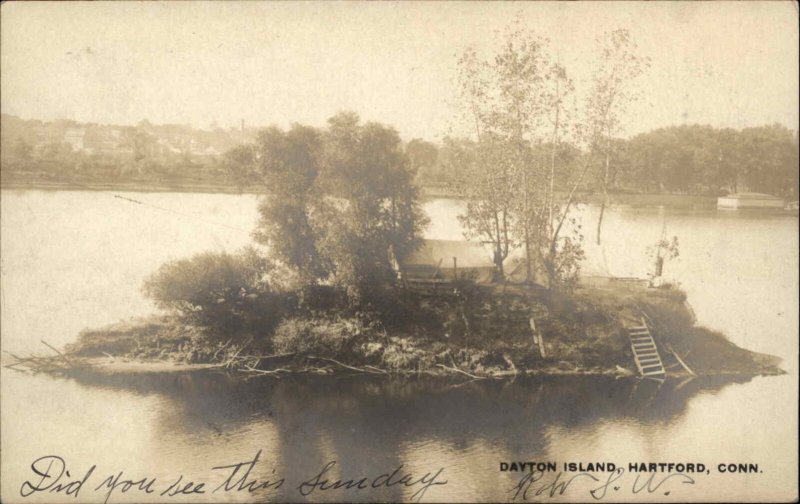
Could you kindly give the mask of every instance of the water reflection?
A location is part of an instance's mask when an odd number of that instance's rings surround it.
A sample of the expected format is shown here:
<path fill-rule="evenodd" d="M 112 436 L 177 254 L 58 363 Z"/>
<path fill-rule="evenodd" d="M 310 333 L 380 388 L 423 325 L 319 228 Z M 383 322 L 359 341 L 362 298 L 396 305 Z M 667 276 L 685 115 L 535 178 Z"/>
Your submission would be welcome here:
<path fill-rule="evenodd" d="M 584 437 L 599 425 L 609 422 L 643 429 L 677 423 L 686 412 L 691 399 L 699 395 L 715 395 L 729 384 L 750 381 L 741 377 L 701 377 L 690 381 L 670 380 L 664 383 L 607 377 L 549 377 L 521 378 L 511 381 L 475 381 L 423 378 L 391 378 L 363 376 L 266 378 L 249 379 L 213 372 L 98 375 L 79 371 L 68 378 L 84 386 L 164 399 L 153 426 L 155 437 L 184 445 L 201 445 L 221 458 L 207 460 L 205 467 L 251 459 L 258 449 L 263 449 L 264 468 L 293 480 L 276 493 L 255 493 L 254 498 L 305 500 L 294 490 L 301 476 L 311 477 L 330 460 L 338 463 L 327 476 L 346 479 L 377 475 L 405 464 L 404 469 L 421 474 L 446 466 L 450 482 L 460 482 L 439 493 L 434 492 L 425 499 L 466 499 L 488 494 L 491 498 L 505 499 L 504 490 L 512 484 L 495 471 L 499 460 L 543 460 L 556 450 L 553 446 L 567 431 Z M 307 500 L 407 500 L 414 491 L 397 486 L 379 491 L 315 494 Z M 162 455 L 160 461 L 180 467 L 186 465 L 179 453 Z M 477 460 L 485 466 L 473 467 Z"/>

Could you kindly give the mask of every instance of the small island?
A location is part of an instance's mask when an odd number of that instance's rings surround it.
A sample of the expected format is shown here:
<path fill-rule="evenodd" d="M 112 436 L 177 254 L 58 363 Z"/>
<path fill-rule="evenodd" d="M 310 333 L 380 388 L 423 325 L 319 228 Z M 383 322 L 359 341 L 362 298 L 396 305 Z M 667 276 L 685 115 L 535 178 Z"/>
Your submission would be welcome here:
<path fill-rule="evenodd" d="M 469 175 L 452 188 L 468 203 L 461 219 L 467 239 L 459 241 L 423 239 L 428 219 L 421 208 L 421 193 L 396 131 L 379 123 L 362 123 L 356 114 L 342 113 L 330 119 L 326 130 L 297 125 L 286 131 L 274 127 L 263 131 L 255 144 L 238 147 L 229 156 L 239 180 L 252 184 L 261 181 L 263 193 L 253 245 L 235 253 L 205 253 L 165 264 L 146 280 L 142 290 L 164 312 L 150 317 L 83 331 L 73 344 L 49 358 L 20 358 L 15 365 L 54 372 L 91 369 L 101 373 L 178 370 L 210 368 L 276 378 L 290 374 L 360 373 L 373 375 L 452 374 L 471 379 L 503 378 L 520 374 L 636 376 L 661 380 L 672 375 L 781 374 L 777 358 L 740 349 L 721 334 L 695 325 L 694 313 L 680 288 L 663 279 L 664 262 L 678 254 L 677 238 L 662 238 L 653 248 L 654 271 L 650 279 L 599 277 L 582 274 L 582 231 L 573 219 L 574 195 L 581 174 L 570 191 L 557 191 L 555 184 L 524 184 L 513 171 L 501 173 L 511 181 L 498 188 L 491 157 L 515 151 L 496 152 L 499 140 L 461 145 L 458 161 Z M 539 177 L 548 181 L 548 168 Z"/>
<path fill-rule="evenodd" d="M 395 310 L 386 318 L 360 313 L 348 316 L 323 310 L 289 310 L 264 338 L 258 339 L 246 331 L 226 339 L 211 336 L 215 332 L 179 314 L 163 315 L 81 332 L 77 342 L 67 347 L 65 367 L 52 358 L 58 372 L 76 367 L 93 369 L 100 373 L 162 371 L 213 368 L 263 375 L 352 373 L 400 375 L 417 374 L 460 374 L 473 379 L 500 378 L 518 375 L 600 375 L 639 376 L 626 324 L 635 325 L 642 317 L 650 328 L 666 373 L 662 376 L 717 375 L 782 375 L 777 357 L 747 351 L 729 342 L 722 334 L 694 325 L 693 313 L 680 289 L 671 288 L 656 289 L 628 281 L 613 282 L 607 287 L 578 288 L 570 297 L 536 289 L 478 285 L 463 280 L 425 292 L 413 289 L 397 292 Z M 530 321 L 535 319 L 536 329 L 532 330 Z"/>
<path fill-rule="evenodd" d="M 652 274 L 646 279 L 590 276 L 583 272 L 585 231 L 577 207 L 588 200 L 600 208 L 591 239 L 602 245 L 604 215 L 625 183 L 639 191 L 716 195 L 727 189 L 781 190 L 793 198 L 792 174 L 784 168 L 796 165 L 796 137 L 780 126 L 722 134 L 710 127 L 690 126 L 655 131 L 623 142 L 619 137 L 627 108 L 644 91 L 633 84 L 649 65 L 626 29 L 616 29 L 598 38 L 598 60 L 582 106 L 575 99 L 575 83 L 545 40 L 526 30 L 508 30 L 497 53 L 485 58 L 468 48 L 458 60 L 458 100 L 469 136 L 444 137 L 440 147 L 417 138 L 405 143 L 393 126 L 363 120 L 353 112 L 338 112 L 322 128 L 295 123 L 290 126 L 204 136 L 208 142 L 227 139 L 225 154 L 211 146 L 197 153 L 215 161 L 195 181 L 260 193 L 259 217 L 251 246 L 234 253 L 205 253 L 165 264 L 146 280 L 142 290 L 163 312 L 155 316 L 82 332 L 74 343 L 50 358 L 20 358 L 12 365 L 56 372 L 77 367 L 99 369 L 158 368 L 160 363 L 219 368 L 272 377 L 295 373 L 454 374 L 480 379 L 529 374 L 615 374 L 662 380 L 673 374 L 779 374 L 778 359 L 739 348 L 719 333 L 698 326 L 684 292 L 664 276 L 665 262 L 678 255 L 678 238 L 663 235 L 652 248 Z M 94 128 L 98 147 L 118 145 L 134 157 L 125 169 L 111 170 L 115 160 L 76 159 L 81 175 L 106 173 L 133 183 L 158 156 L 182 152 L 171 142 L 187 132 L 145 124 L 122 131 Z M 458 218 L 464 240 L 449 241 L 425 239 L 429 218 L 421 204 L 424 186 L 435 186 L 464 205 Z M 20 139 L 3 161 L 4 171 L 26 176 L 58 163 L 49 157 Z M 774 139 L 778 155 L 760 156 L 754 148 L 728 159 L 752 135 Z M 75 149 L 84 149 L 85 131 L 72 129 L 69 138 Z M 4 115 L 5 124 L 24 129 L 36 126 Z M 191 167 L 191 149 L 183 153 L 179 165 Z M 760 172 L 743 160 L 762 157 Z M 156 143 L 154 133 L 167 135 Z"/>

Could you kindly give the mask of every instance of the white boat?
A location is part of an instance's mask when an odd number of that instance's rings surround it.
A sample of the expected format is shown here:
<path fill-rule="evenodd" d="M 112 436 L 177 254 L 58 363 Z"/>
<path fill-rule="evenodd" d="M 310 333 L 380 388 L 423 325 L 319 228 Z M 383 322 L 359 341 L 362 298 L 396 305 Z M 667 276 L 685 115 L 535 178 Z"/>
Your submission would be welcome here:
<path fill-rule="evenodd" d="M 717 203 L 718 209 L 783 209 L 785 206 L 785 201 L 781 198 L 772 195 L 761 193 L 735 193 L 723 197 L 719 197 Z"/>

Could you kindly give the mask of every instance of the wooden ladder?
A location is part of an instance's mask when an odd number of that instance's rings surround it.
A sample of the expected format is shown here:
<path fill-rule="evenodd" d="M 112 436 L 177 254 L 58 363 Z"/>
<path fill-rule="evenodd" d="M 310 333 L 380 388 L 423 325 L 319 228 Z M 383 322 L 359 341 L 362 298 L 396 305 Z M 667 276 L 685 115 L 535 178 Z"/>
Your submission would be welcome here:
<path fill-rule="evenodd" d="M 664 378 L 665 374 L 665 369 L 654 340 L 644 319 L 641 319 L 642 326 L 627 327 L 627 329 L 635 362 L 641 376 L 659 379 Z"/>

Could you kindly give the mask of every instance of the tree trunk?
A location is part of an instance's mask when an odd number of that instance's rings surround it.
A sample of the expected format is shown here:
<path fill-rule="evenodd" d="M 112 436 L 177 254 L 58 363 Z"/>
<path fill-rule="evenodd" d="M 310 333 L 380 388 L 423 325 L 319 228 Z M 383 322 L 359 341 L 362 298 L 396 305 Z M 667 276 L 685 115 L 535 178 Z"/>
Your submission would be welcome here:
<path fill-rule="evenodd" d="M 607 189 L 608 183 L 610 159 L 610 140 L 607 144 L 603 185 L 603 199 L 601 205 L 596 234 L 596 242 L 599 246 L 601 243 L 601 228 L 605 211 L 608 201 L 608 193 Z"/>
<path fill-rule="evenodd" d="M 502 236 L 500 227 L 499 217 L 495 211 L 494 215 L 496 236 L 495 248 L 493 260 L 497 269 L 498 281 L 504 281 L 503 259 L 504 260 L 502 245 Z"/>
<path fill-rule="evenodd" d="M 659 255 L 656 260 L 655 277 L 661 277 L 663 273 L 664 258 Z"/>
<path fill-rule="evenodd" d="M 525 166 L 523 176 L 524 205 L 523 212 L 524 240 L 526 268 L 526 276 L 525 281 L 530 283 L 532 274 L 530 251 L 530 219 L 529 188 L 527 178 L 527 166 Z"/>
<path fill-rule="evenodd" d="M 493 261 L 497 269 L 497 273 L 498 277 L 497 280 L 502 282 L 504 280 L 503 257 L 500 243 L 499 242 L 496 244 L 495 251 Z"/>
<path fill-rule="evenodd" d="M 546 200 L 548 207 L 548 233 L 552 233 L 553 225 L 553 212 L 552 212 L 555 199 L 554 194 L 554 184 L 555 162 L 557 146 L 557 138 L 560 119 L 560 106 L 556 110 L 555 122 L 551 150 L 550 183 L 549 192 L 549 196 Z"/>
<path fill-rule="evenodd" d="M 527 228 L 525 231 L 525 246 L 526 268 L 526 283 L 532 283 L 533 281 L 532 275 L 533 276 L 531 264 L 530 243 L 530 239 L 529 234 Z"/>

